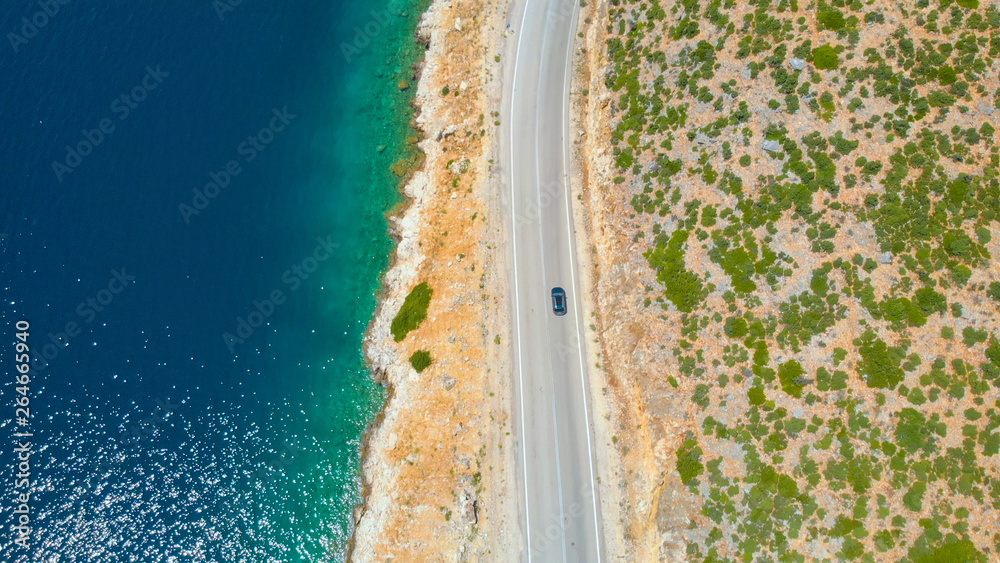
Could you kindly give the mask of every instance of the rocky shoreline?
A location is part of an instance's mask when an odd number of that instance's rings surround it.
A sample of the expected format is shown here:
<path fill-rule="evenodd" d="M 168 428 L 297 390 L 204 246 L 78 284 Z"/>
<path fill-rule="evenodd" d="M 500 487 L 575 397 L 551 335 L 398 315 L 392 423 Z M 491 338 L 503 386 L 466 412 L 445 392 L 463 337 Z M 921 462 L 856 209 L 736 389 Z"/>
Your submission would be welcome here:
<path fill-rule="evenodd" d="M 416 39 L 429 47 L 417 73 L 415 104 L 423 162 L 402 187 L 407 202 L 390 217 L 390 230 L 398 248 L 384 277 L 378 308 L 365 337 L 365 352 L 373 374 L 386 388 L 386 406 L 366 433 L 362 447 L 364 502 L 355 512 L 355 531 L 348 553 L 348 561 L 474 561 L 515 560 L 519 544 L 512 439 L 510 435 L 510 383 L 507 370 L 506 280 L 502 217 L 492 166 L 496 129 L 489 110 L 499 98 L 499 81 L 492 52 L 501 40 L 504 2 L 482 0 L 462 3 L 434 0 L 421 19 Z M 394 340 L 389 327 L 412 286 L 427 281 L 434 291 L 426 320 L 400 343 Z M 418 374 L 407 359 L 417 350 L 429 350 L 433 364 Z"/>

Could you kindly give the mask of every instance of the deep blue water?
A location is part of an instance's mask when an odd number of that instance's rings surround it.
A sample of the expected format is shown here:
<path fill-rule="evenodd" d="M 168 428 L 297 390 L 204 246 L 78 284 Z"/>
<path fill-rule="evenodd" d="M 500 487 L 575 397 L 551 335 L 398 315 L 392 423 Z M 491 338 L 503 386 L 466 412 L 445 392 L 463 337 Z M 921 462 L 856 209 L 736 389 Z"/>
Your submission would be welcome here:
<path fill-rule="evenodd" d="M 371 382 L 361 354 L 361 337 L 374 309 L 378 280 L 391 252 L 384 216 L 400 197 L 388 165 L 408 153 L 409 92 L 398 92 L 396 81 L 409 78 L 420 49 L 411 38 L 423 0 L 326 0 L 244 1 L 219 17 L 212 0 L 169 2 L 106 0 L 98 3 L 70 2 L 44 19 L 36 2 L 4 2 L 0 10 L 0 137 L 0 369 L 0 487 L 0 561 L 253 561 L 340 561 L 351 527 L 351 511 L 359 499 L 358 471 L 361 434 L 381 404 L 381 390 Z M 31 548 L 15 546 L 16 431 L 31 430 Z M 29 386 L 30 422 L 20 427 L 15 417 L 15 321 L 27 319 L 35 362 Z M 24 18 L 45 24 L 25 29 Z"/>

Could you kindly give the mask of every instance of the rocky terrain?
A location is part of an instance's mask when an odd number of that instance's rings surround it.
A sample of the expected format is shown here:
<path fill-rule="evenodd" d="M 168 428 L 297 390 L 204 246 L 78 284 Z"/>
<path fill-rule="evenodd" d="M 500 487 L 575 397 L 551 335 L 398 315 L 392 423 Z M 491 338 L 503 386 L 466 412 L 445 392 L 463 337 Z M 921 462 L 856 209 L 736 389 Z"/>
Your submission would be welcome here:
<path fill-rule="evenodd" d="M 996 331 L 1000 304 L 998 155 L 1000 7 L 980 0 L 873 2 L 603 0 L 589 3 L 581 17 L 580 66 L 573 89 L 581 135 L 576 145 L 593 259 L 592 286 L 602 394 L 608 398 L 609 456 L 601 476 L 616 504 L 605 509 L 607 536 L 620 539 L 625 561 L 996 561 L 1000 554 L 1000 345 Z"/>

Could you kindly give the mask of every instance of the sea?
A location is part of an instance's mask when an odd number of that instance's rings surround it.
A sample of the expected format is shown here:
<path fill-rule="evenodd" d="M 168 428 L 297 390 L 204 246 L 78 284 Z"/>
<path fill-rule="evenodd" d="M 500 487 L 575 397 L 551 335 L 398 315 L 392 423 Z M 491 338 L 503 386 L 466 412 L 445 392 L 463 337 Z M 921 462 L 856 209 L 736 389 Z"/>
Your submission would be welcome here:
<path fill-rule="evenodd" d="M 0 201 L 0 562 L 343 562 L 352 529 L 352 512 L 361 500 L 360 455 L 363 433 L 384 402 L 363 358 L 362 342 L 393 247 L 385 218 L 401 199 L 392 163 L 415 156 L 412 100 L 415 64 L 425 51 L 413 35 L 428 0 L 100 0 L 8 0 L 0 9 Z"/>

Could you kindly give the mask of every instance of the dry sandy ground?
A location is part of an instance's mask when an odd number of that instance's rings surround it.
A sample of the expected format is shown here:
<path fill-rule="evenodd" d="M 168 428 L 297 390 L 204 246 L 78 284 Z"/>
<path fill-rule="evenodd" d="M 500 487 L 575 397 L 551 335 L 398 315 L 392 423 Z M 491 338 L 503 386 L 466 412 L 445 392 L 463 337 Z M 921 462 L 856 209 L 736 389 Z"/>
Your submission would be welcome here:
<path fill-rule="evenodd" d="M 497 177 L 492 170 L 497 131 L 492 113 L 500 98 L 499 62 L 494 59 L 503 40 L 505 2 L 498 0 L 435 0 L 423 17 L 417 36 L 430 47 L 418 72 L 416 125 L 425 139 L 418 143 L 426 158 L 404 187 L 409 204 L 390 221 L 398 246 L 393 265 L 385 276 L 381 304 L 367 336 L 366 350 L 376 376 L 387 386 L 389 398 L 382 415 L 367 435 L 363 467 L 366 503 L 356 513 L 356 530 L 349 558 L 355 562 L 441 562 L 516 561 L 521 539 L 518 531 L 516 477 L 511 419 L 511 389 L 505 241 Z M 409 290 L 426 280 L 434 291 L 426 320 L 401 343 L 395 343 L 388 329 Z M 409 365 L 410 354 L 421 349 L 430 351 L 434 364 L 419 374 Z"/>

